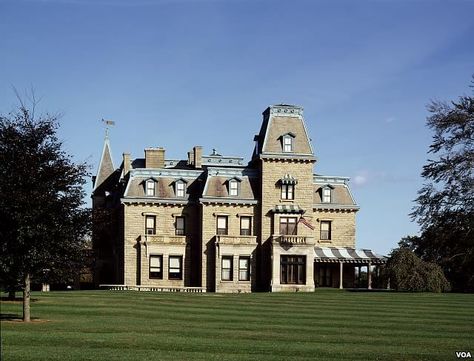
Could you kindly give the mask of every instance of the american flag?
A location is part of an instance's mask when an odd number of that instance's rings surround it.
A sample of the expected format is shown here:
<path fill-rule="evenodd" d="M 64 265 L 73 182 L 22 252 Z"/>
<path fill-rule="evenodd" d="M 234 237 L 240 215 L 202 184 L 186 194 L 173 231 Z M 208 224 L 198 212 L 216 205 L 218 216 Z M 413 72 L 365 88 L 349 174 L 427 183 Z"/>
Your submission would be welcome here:
<path fill-rule="evenodd" d="M 297 222 L 299 223 L 301 222 L 302 223 L 306 226 L 312 230 L 314 230 L 315 227 L 310 223 L 303 217 L 300 217 L 299 221 Z"/>

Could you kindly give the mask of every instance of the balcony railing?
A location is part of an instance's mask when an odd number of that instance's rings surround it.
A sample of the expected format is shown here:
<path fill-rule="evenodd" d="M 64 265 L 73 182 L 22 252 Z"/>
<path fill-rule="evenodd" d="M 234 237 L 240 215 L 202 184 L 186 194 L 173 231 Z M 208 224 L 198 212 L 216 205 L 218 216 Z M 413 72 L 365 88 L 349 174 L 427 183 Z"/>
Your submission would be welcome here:
<path fill-rule="evenodd" d="M 186 243 L 187 237 L 183 235 L 184 236 L 176 235 L 142 235 L 140 239 L 144 242 L 150 243 L 173 244 L 180 244 L 185 245 Z"/>
<path fill-rule="evenodd" d="M 313 237 L 309 237 L 297 235 L 276 235 L 278 236 L 273 236 L 273 240 L 280 243 L 281 244 L 295 244 L 295 245 L 299 244 L 303 245 L 310 244 L 314 243 Z"/>
<path fill-rule="evenodd" d="M 220 235 L 216 235 L 216 243 L 221 244 L 241 244 L 252 245 L 256 244 L 256 236 L 246 236 L 242 235 L 238 236 Z"/>

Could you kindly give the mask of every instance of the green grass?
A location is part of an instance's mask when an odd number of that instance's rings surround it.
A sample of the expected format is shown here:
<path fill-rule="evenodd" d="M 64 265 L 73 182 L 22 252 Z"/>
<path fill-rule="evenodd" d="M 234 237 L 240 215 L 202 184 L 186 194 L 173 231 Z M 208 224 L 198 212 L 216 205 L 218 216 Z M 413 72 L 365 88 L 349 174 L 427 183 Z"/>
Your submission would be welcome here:
<path fill-rule="evenodd" d="M 460 294 L 368 293 L 318 289 L 314 294 L 271 294 L 265 293 L 230 295 L 208 294 L 180 294 L 137 292 L 89 291 L 38 293 L 32 295 L 38 300 L 32 304 L 32 316 L 39 319 L 29 324 L 2 320 L 2 360 L 175 360 L 412 360 L 456 360 L 455 351 L 470 351 L 474 356 L 474 295 Z M 2 302 L 1 315 L 21 315 L 21 303 Z"/>

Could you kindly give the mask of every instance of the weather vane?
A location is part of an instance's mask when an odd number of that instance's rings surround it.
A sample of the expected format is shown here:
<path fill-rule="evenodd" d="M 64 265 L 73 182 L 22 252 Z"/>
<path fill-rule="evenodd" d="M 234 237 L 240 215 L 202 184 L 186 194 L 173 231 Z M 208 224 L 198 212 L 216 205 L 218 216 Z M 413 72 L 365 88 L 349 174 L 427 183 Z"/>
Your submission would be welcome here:
<path fill-rule="evenodd" d="M 106 128 L 106 138 L 108 138 L 109 130 L 110 126 L 114 126 L 115 125 L 115 121 L 102 119 L 101 121 L 105 124 Z"/>

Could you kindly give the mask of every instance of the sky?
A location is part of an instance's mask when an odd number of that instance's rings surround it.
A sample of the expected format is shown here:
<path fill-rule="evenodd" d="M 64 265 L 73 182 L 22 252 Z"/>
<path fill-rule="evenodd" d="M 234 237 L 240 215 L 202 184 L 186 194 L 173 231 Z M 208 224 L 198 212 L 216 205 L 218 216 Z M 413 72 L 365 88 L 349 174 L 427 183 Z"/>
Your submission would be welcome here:
<path fill-rule="evenodd" d="M 408 217 L 422 183 L 420 173 L 429 156 L 427 151 L 433 135 L 425 124 L 428 113 L 426 106 L 432 100 L 455 100 L 459 95 L 470 94 L 469 86 L 474 67 L 474 1 L 370 0 L 356 1 L 182 0 L 0 0 L 0 114 L 8 113 L 18 105 L 14 87 L 25 99 L 32 88 L 38 100 L 37 113 L 61 114 L 59 134 L 65 148 L 77 162 L 89 162 L 92 173 L 96 173 L 104 141 L 103 117 L 117 122 L 109 132 L 114 164 L 119 167 L 123 152 L 131 152 L 133 157 L 143 157 L 145 147 L 163 146 L 168 159 L 183 159 L 194 145 L 202 145 L 207 155 L 215 148 L 221 154 L 249 158 L 253 149 L 253 136 L 258 132 L 266 106 L 281 103 L 301 105 L 317 159 L 315 174 L 350 176 L 353 195 L 361 208 L 357 215 L 356 245 L 386 255 L 402 237 L 419 233 L 418 225 Z"/>

